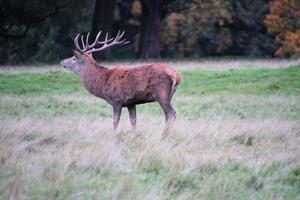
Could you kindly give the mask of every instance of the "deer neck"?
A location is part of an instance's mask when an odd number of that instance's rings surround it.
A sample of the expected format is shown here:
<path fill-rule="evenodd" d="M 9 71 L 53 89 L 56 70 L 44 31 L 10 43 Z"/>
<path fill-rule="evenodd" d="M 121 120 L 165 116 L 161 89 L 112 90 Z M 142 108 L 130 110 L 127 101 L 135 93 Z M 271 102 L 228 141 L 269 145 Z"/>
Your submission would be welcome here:
<path fill-rule="evenodd" d="M 105 83 L 106 78 L 108 69 L 104 67 L 100 66 L 96 63 L 92 63 L 92 64 L 87 65 L 83 70 L 80 76 L 80 79 L 85 88 L 92 94 L 98 97 L 102 98 L 104 97 L 103 94 L 102 89 Z"/>

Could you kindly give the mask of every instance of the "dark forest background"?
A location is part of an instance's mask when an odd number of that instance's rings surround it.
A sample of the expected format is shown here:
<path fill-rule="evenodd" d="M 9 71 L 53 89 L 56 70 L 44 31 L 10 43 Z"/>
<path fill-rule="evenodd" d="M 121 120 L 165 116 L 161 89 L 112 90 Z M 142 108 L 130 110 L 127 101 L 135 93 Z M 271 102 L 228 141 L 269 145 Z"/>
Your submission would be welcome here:
<path fill-rule="evenodd" d="M 93 37 L 99 31 L 108 32 L 112 38 L 118 30 L 126 30 L 125 37 L 129 40 L 130 44 L 104 52 L 95 56 L 102 59 L 165 58 L 195 58 L 211 56 L 289 57 L 300 57 L 300 0 L 182 0 L 46 0 L 42 1 L 38 0 L 0 0 L 0 64 L 9 63 L 36 63 L 40 62 L 49 63 L 54 63 L 72 54 L 73 44 L 73 39 L 77 33 L 85 33 L 90 32 Z"/>

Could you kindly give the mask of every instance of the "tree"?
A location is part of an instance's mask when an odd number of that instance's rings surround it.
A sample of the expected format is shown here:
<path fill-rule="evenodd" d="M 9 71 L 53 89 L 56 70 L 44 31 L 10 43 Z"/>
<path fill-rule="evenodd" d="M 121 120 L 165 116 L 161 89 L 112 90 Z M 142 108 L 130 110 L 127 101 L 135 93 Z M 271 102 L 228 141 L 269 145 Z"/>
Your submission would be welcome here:
<path fill-rule="evenodd" d="M 35 0 L 28 1 L 18 0 L 0 0 L 0 63 L 5 62 L 40 61 L 49 62 L 64 56 L 70 51 L 71 41 L 71 29 L 76 29 L 79 20 L 86 16 L 81 14 L 81 13 L 88 3 L 87 0 L 83 1 L 77 0 L 47 0 L 43 1 Z"/>
<path fill-rule="evenodd" d="M 35 25 L 44 22 L 47 18 L 52 17 L 58 14 L 68 6 L 70 6 L 71 2 L 70 0 L 64 1 L 65 0 L 59 1 L 52 0 L 46 1 L 33 1 L 11 0 L 1 0 L 0 9 L 1 7 L 0 18 L 0 36 L 7 39 L 19 39 L 25 37 L 30 28 Z"/>
<path fill-rule="evenodd" d="M 160 57 L 160 39 L 161 25 L 162 21 L 169 13 L 174 12 L 179 12 L 184 10 L 192 4 L 197 1 L 191 0 L 186 1 L 182 0 L 140 0 L 142 8 L 141 26 L 138 57 L 143 58 L 156 58 Z"/>
<path fill-rule="evenodd" d="M 277 56 L 289 56 L 300 57 L 300 0 L 273 0 L 270 4 L 270 14 L 267 15 L 265 19 L 265 23 L 268 29 L 268 33 L 272 35 L 275 39 L 279 46 L 275 54 Z"/>
<path fill-rule="evenodd" d="M 139 44 L 139 51 L 138 56 L 141 58 L 157 58 L 160 56 L 159 49 L 159 38 L 160 28 L 162 17 L 162 10 L 165 5 L 167 2 L 163 0 L 141 0 L 142 9 L 141 24 L 141 28 Z"/>
<path fill-rule="evenodd" d="M 93 17 L 92 21 L 91 36 L 91 41 L 94 40 L 97 34 L 101 29 L 102 33 L 100 37 L 100 41 L 105 39 L 105 34 L 108 33 L 110 37 L 112 34 L 113 21 L 114 13 L 116 0 L 96 0 L 95 4 Z M 96 52 L 96 57 L 106 58 L 110 56 L 110 50 L 105 50 L 105 51 L 97 53 Z"/>

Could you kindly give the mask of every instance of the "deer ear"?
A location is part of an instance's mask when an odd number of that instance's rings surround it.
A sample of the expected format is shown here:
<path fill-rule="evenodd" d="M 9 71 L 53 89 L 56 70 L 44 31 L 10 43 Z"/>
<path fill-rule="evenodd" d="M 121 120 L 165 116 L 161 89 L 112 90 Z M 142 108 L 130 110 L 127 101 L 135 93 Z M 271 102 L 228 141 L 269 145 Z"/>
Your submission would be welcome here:
<path fill-rule="evenodd" d="M 83 59 L 83 55 L 77 51 L 75 49 L 73 53 L 74 55 L 77 59 Z"/>
<path fill-rule="evenodd" d="M 88 59 L 92 59 L 93 60 L 94 59 L 92 55 L 92 53 L 84 53 L 84 56 L 88 58 Z"/>

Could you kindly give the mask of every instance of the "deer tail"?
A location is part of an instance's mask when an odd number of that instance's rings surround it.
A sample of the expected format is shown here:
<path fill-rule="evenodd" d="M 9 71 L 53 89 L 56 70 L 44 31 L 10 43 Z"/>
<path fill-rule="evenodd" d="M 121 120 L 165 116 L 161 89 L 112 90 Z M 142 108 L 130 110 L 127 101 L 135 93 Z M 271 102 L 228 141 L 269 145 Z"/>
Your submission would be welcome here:
<path fill-rule="evenodd" d="M 176 90 L 178 84 L 179 85 L 181 81 L 181 75 L 177 72 L 176 71 L 176 76 L 171 76 L 171 84 L 172 82 L 171 90 L 169 98 L 170 102 L 172 98 L 172 97 Z"/>

